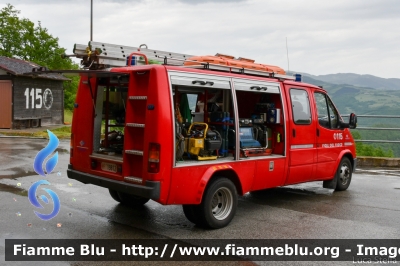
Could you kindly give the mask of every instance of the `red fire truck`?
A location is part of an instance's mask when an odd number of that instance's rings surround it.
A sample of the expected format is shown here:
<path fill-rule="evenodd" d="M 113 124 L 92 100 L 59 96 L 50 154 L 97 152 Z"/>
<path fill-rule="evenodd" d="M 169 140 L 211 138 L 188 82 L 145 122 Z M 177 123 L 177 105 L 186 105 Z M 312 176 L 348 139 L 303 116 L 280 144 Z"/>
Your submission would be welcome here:
<path fill-rule="evenodd" d="M 349 129 L 356 127 L 357 116 L 351 113 L 349 123 L 345 123 L 324 88 L 300 82 L 301 75 L 288 76 L 282 68 L 256 63 L 252 60 L 219 54 L 215 56 L 195 56 L 152 50 L 144 46 L 130 47 L 94 42 L 90 42 L 89 46 L 76 44 L 72 55 L 82 59 L 82 65 L 87 69 L 79 71 L 81 78 L 77 93 L 72 126 L 70 159 L 68 177 L 87 184 L 92 184 L 107 188 L 113 199 L 126 205 L 135 206 L 143 205 L 151 199 L 161 204 L 181 204 L 187 219 L 199 226 L 210 228 L 220 228 L 229 224 L 236 212 L 238 196 L 254 191 L 311 181 L 323 181 L 323 186 L 338 191 L 346 190 L 350 185 L 352 174 L 356 166 L 355 144 Z"/>

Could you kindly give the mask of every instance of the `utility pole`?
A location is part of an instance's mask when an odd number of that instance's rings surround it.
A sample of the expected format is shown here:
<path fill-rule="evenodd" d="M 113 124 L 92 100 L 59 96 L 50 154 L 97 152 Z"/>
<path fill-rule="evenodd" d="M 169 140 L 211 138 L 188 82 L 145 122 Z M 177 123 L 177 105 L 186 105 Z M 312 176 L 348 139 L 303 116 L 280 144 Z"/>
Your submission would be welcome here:
<path fill-rule="evenodd" d="M 93 41 L 93 0 L 91 0 L 91 11 L 90 26 L 90 41 Z"/>

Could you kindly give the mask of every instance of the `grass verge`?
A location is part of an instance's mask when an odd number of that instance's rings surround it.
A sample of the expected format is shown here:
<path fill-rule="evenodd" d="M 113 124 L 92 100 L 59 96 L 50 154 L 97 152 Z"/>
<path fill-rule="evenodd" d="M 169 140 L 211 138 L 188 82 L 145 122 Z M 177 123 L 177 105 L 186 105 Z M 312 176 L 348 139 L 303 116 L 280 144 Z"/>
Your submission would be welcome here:
<path fill-rule="evenodd" d="M 55 128 L 51 129 L 52 134 L 53 133 L 60 139 L 70 138 L 71 132 L 71 128 L 70 124 L 72 123 L 73 112 L 70 110 L 64 110 L 64 122 L 65 126 L 61 125 L 57 128 Z M 0 135 L 11 136 L 37 137 L 48 138 L 48 134 L 45 125 L 41 131 L 39 127 L 37 130 L 34 130 L 29 129 L 23 130 L 23 128 L 20 132 L 12 130 L 10 131 L 7 130 L 1 131 Z"/>

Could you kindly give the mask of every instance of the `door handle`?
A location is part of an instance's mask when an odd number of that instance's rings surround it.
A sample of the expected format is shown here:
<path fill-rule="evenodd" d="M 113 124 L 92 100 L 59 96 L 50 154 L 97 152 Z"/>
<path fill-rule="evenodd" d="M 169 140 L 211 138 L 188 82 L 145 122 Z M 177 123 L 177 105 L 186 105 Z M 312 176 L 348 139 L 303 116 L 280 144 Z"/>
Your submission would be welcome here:
<path fill-rule="evenodd" d="M 318 128 L 317 127 L 316 132 L 316 133 L 319 138 L 320 133 Z"/>
<path fill-rule="evenodd" d="M 294 129 L 292 130 L 293 136 L 294 137 L 296 137 L 296 130 Z"/>
<path fill-rule="evenodd" d="M 193 83 L 191 84 L 196 84 L 205 85 L 209 84 L 211 86 L 215 85 L 214 84 L 214 82 L 208 81 L 195 80 L 191 82 Z"/>
<path fill-rule="evenodd" d="M 197 83 L 201 85 L 206 85 L 207 83 L 203 81 L 199 80 L 196 80 L 192 81 L 192 84 L 197 84 Z"/>

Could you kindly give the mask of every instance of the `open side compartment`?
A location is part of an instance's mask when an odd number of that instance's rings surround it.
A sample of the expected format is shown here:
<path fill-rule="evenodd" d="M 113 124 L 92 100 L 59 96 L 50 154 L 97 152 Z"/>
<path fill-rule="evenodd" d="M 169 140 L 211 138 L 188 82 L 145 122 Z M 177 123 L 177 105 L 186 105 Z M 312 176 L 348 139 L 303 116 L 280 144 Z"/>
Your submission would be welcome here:
<path fill-rule="evenodd" d="M 238 113 L 238 129 L 240 152 L 240 158 L 243 159 L 275 155 L 285 155 L 284 134 L 284 113 L 279 83 L 257 81 L 253 80 L 238 79 L 234 79 L 234 83 L 236 94 Z M 234 136 L 233 132 L 231 135 Z"/>
<path fill-rule="evenodd" d="M 177 166 L 200 162 L 205 163 L 211 163 L 234 160 L 236 151 L 229 149 L 228 136 L 229 129 L 235 127 L 234 122 L 234 112 L 233 101 L 230 78 L 186 73 L 179 75 L 171 75 L 171 84 L 173 99 L 175 123 L 175 165 Z"/>

